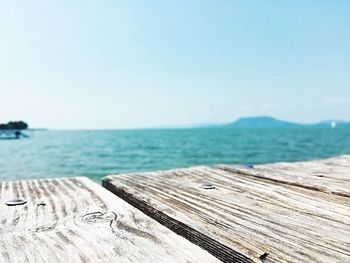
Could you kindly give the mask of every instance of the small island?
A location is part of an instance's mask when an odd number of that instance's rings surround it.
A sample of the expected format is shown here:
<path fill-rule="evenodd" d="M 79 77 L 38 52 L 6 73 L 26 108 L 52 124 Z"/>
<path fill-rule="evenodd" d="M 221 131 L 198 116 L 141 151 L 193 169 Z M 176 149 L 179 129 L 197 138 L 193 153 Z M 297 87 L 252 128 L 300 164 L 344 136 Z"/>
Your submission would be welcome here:
<path fill-rule="evenodd" d="M 11 121 L 6 124 L 2 124 L 1 122 L 0 126 L 0 130 L 23 130 L 28 128 L 28 124 L 23 121 Z"/>
<path fill-rule="evenodd" d="M 22 137 L 26 138 L 29 136 L 20 131 L 28 129 L 28 124 L 23 121 L 12 121 L 5 124 L 3 123 L 0 124 L 0 139 L 19 139 Z"/>

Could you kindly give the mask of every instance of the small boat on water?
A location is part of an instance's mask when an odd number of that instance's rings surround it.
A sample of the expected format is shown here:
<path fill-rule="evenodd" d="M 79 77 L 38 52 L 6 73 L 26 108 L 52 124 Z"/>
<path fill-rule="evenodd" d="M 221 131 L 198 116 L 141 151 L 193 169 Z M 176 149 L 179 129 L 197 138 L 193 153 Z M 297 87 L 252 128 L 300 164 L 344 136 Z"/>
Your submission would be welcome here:
<path fill-rule="evenodd" d="M 21 139 L 19 138 L 29 138 L 29 136 L 21 131 L 22 130 L 14 130 L 10 129 L 12 130 L 0 130 L 0 140 Z"/>

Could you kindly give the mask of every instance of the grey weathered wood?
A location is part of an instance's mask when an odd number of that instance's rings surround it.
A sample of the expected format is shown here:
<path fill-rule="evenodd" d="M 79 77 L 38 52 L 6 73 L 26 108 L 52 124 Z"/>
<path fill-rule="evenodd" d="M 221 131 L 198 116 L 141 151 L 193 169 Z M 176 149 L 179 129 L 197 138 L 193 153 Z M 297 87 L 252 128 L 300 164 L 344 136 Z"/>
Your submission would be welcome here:
<path fill-rule="evenodd" d="M 214 168 L 202 167 L 136 174 L 124 174 L 108 176 L 103 179 L 103 186 L 181 235 L 207 249 L 216 250 L 219 255 L 222 251 L 217 244 L 221 243 L 239 255 L 243 255 L 256 262 L 350 262 L 350 213 L 349 198 L 312 190 L 260 178 Z M 188 228 L 203 235 L 199 243 L 191 238 L 191 233 Z M 174 229 L 171 224 L 177 224 Z M 203 236 L 210 238 L 205 240 Z"/>
<path fill-rule="evenodd" d="M 67 179 L 37 180 L 0 183 L 0 262 L 220 262 L 207 252 L 172 232 L 168 229 L 100 186 L 85 177 Z M 21 197 L 27 200 L 26 205 L 16 206 L 6 206 L 5 201 L 15 197 Z"/>
<path fill-rule="evenodd" d="M 233 172 L 257 177 L 283 183 L 297 186 L 316 190 L 335 194 L 350 197 L 350 155 L 345 155 L 343 156 L 322 160 L 291 163 L 279 163 L 259 165 L 255 165 L 253 169 L 247 167 L 234 165 L 222 165 L 216 166 L 220 169 Z"/>

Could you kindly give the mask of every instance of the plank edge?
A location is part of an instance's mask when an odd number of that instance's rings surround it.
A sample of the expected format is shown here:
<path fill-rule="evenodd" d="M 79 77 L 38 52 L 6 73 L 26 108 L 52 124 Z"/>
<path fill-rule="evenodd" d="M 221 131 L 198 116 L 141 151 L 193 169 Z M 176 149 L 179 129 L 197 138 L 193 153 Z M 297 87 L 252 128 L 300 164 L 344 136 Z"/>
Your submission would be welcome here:
<path fill-rule="evenodd" d="M 173 218 L 150 205 L 146 202 L 138 198 L 112 183 L 113 179 L 109 176 L 107 176 L 102 179 L 102 186 L 111 192 L 124 200 L 148 216 L 152 218 L 175 233 L 183 237 L 196 245 L 209 252 L 209 253 L 223 262 L 252 263 L 257 262 L 251 259 L 237 251 L 204 234 Z"/>

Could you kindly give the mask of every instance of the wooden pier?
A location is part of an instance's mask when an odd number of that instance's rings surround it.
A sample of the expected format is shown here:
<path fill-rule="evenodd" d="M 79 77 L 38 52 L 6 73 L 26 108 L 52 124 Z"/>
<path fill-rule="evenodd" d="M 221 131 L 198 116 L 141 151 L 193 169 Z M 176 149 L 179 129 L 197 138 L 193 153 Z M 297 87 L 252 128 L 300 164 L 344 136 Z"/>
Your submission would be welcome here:
<path fill-rule="evenodd" d="M 221 262 L 213 256 L 165 227 L 87 178 L 80 178 L 5 182 L 1 184 L 0 203 L 0 262 L 72 262 L 165 262 Z M 27 201 L 26 205 L 8 206 L 4 202 L 15 197 L 21 197 Z"/>
<path fill-rule="evenodd" d="M 111 175 L 104 178 L 101 186 L 84 177 L 10 182 L 1 182 L 0 195 L 0 262 L 210 262 L 350 262 L 350 155 L 325 160 L 294 163 L 284 163 L 249 166 L 219 165 L 215 167 L 195 167 L 165 171 L 128 174 Z M 17 206 L 7 206 L 6 201 L 20 197 L 27 202 Z"/>
<path fill-rule="evenodd" d="M 287 163 L 251 166 L 233 166 L 221 165 L 214 168 L 198 167 L 168 171 L 108 176 L 103 179 L 103 186 L 178 234 L 183 236 L 225 262 L 246 262 L 243 256 L 254 262 L 350 262 L 350 155 L 326 160 L 297 163 Z M 194 236 L 200 234 L 200 239 Z"/>

